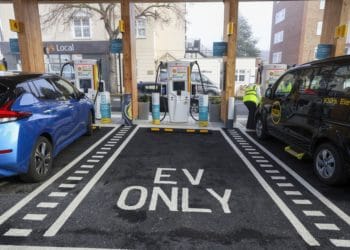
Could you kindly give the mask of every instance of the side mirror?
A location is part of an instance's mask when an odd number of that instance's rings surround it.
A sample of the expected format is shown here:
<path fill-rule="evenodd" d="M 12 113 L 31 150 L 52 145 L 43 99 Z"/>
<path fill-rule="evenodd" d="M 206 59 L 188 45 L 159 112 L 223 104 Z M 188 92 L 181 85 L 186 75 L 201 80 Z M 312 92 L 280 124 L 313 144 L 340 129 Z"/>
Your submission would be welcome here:
<path fill-rule="evenodd" d="M 270 87 L 268 88 L 267 88 L 265 93 L 265 97 L 271 99 L 272 97 L 272 88 Z"/>

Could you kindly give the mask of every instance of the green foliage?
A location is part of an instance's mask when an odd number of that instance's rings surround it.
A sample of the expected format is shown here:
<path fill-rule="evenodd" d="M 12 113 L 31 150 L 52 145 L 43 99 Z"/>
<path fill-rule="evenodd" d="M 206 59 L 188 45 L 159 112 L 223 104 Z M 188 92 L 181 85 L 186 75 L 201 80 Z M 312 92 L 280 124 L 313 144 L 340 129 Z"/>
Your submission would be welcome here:
<path fill-rule="evenodd" d="M 246 19 L 243 16 L 239 15 L 238 23 L 238 27 L 237 48 L 237 57 L 256 57 L 260 55 L 260 50 L 256 47 L 257 41 L 258 40 L 253 37 L 253 34 L 250 26 Z"/>

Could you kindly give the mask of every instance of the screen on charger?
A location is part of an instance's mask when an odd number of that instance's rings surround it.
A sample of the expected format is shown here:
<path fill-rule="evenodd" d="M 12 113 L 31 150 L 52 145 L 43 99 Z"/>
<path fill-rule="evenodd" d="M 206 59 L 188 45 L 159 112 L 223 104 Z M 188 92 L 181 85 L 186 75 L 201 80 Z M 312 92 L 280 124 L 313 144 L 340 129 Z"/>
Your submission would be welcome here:
<path fill-rule="evenodd" d="M 176 91 L 185 91 L 185 82 L 183 81 L 174 81 L 173 84 L 173 90 Z"/>
<path fill-rule="evenodd" d="M 80 79 L 79 81 L 79 85 L 80 89 L 83 89 L 85 94 L 86 93 L 87 93 L 89 88 L 91 88 L 91 83 L 92 83 L 91 79 Z"/>

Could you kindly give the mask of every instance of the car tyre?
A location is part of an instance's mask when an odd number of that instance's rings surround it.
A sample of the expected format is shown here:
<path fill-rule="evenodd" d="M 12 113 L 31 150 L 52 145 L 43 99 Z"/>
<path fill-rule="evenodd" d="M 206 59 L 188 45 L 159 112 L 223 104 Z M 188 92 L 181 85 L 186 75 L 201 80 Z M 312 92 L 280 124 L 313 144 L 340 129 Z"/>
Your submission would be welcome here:
<path fill-rule="evenodd" d="M 87 124 L 87 131 L 85 135 L 90 136 L 93 134 L 93 117 L 91 112 L 89 112 Z"/>
<path fill-rule="evenodd" d="M 314 172 L 318 177 L 321 181 L 329 185 L 336 185 L 344 183 L 348 177 L 345 171 L 345 167 L 343 158 L 341 154 L 337 148 L 333 145 L 329 143 L 324 143 L 319 146 L 316 150 L 313 157 Z"/>
<path fill-rule="evenodd" d="M 263 121 L 261 116 L 258 116 L 256 120 L 256 125 L 255 132 L 258 139 L 263 140 L 267 138 L 268 138 L 268 134 L 266 130 L 266 128 Z"/>
<path fill-rule="evenodd" d="M 20 176 L 23 181 L 28 182 L 40 182 L 46 180 L 50 174 L 52 169 L 53 161 L 53 148 L 51 143 L 46 137 L 40 136 L 37 141 L 33 148 L 30 160 L 29 168 L 27 173 Z"/>

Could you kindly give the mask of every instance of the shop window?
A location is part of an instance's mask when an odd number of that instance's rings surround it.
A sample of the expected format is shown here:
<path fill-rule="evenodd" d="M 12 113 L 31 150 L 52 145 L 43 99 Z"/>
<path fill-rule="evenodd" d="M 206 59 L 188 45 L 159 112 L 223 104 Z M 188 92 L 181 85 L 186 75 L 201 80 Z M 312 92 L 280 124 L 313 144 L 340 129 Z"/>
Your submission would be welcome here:
<path fill-rule="evenodd" d="M 275 18 L 275 24 L 277 24 L 283 21 L 285 18 L 286 9 L 285 8 L 281 10 L 276 13 Z"/>
<path fill-rule="evenodd" d="M 146 38 L 146 19 L 145 17 L 141 17 L 136 19 L 136 38 Z"/>
<path fill-rule="evenodd" d="M 277 52 L 273 53 L 272 63 L 281 63 L 282 59 L 282 52 Z"/>
<path fill-rule="evenodd" d="M 245 75 L 239 75 L 239 81 L 241 82 L 245 81 Z"/>
<path fill-rule="evenodd" d="M 87 16 L 78 16 L 73 18 L 73 28 L 74 38 L 79 39 L 87 39 L 91 38 L 91 31 L 90 18 Z"/>
<path fill-rule="evenodd" d="M 284 32 L 283 30 L 274 34 L 274 44 L 281 43 L 279 42 L 283 42 Z"/>
<path fill-rule="evenodd" d="M 324 22 L 321 21 L 317 22 L 316 35 L 320 36 L 322 33 L 322 29 L 323 23 Z"/>

